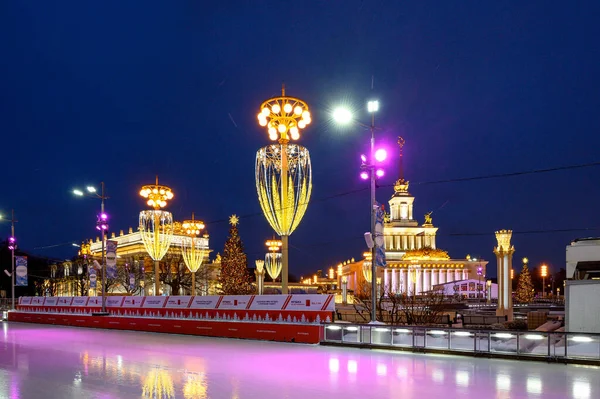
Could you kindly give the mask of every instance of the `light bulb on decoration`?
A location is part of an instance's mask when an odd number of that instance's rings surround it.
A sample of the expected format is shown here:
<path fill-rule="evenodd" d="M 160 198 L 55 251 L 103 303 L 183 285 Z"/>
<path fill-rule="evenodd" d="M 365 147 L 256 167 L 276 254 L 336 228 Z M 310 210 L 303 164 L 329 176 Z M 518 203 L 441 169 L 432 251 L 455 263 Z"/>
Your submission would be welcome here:
<path fill-rule="evenodd" d="M 368 172 L 364 171 L 363 170 L 360 174 L 361 179 L 365 180 L 369 178 L 369 176 Z"/>
<path fill-rule="evenodd" d="M 383 162 L 387 157 L 387 151 L 384 149 L 378 149 L 375 153 L 375 159 L 379 162 Z"/>
<path fill-rule="evenodd" d="M 164 186 L 158 184 L 158 176 L 154 185 L 144 185 L 140 191 L 140 196 L 144 198 L 148 198 L 147 205 L 157 210 L 166 206 L 167 205 L 167 201 L 173 199 L 174 195 L 170 187 Z"/>
<path fill-rule="evenodd" d="M 263 109 L 262 107 L 261 114 L 265 117 L 266 117 L 270 115 L 271 111 L 270 112 L 269 108 L 265 107 Z"/>
<path fill-rule="evenodd" d="M 287 126 L 283 124 L 280 124 L 278 127 L 278 131 L 281 133 L 285 133 L 287 130 Z"/>
<path fill-rule="evenodd" d="M 276 103 L 277 104 L 274 104 L 271 108 L 272 113 L 277 114 L 281 111 L 280 105 Z"/>
<path fill-rule="evenodd" d="M 299 116 L 302 115 L 303 110 L 301 106 L 296 106 L 294 109 L 294 114 Z"/>
<path fill-rule="evenodd" d="M 360 157 L 363 164 L 366 164 L 367 160 L 366 155 L 362 154 L 361 155 Z"/>
<path fill-rule="evenodd" d="M 298 123 L 298 127 L 301 129 L 304 129 L 306 126 L 306 122 L 302 120 L 301 119 Z"/>
<path fill-rule="evenodd" d="M 285 113 L 291 113 L 293 109 L 292 105 L 290 103 L 286 103 L 283 108 Z"/>
<path fill-rule="evenodd" d="M 275 141 L 276 141 L 278 137 L 276 132 L 272 133 L 270 133 L 269 136 L 270 140 Z"/>
<path fill-rule="evenodd" d="M 259 125 L 261 126 L 265 126 L 267 125 L 267 121 L 266 118 L 263 118 L 259 119 Z"/>
<path fill-rule="evenodd" d="M 298 140 L 300 137 L 300 135 L 298 131 L 297 130 L 292 132 L 291 133 L 291 138 L 294 140 Z"/>
<path fill-rule="evenodd" d="M 300 137 L 300 130 L 305 128 L 311 121 L 311 115 L 307 104 L 302 100 L 295 98 L 286 96 L 284 88 L 282 88 L 282 96 L 271 98 L 261 104 L 257 117 L 260 125 L 267 127 L 269 138 L 274 141 L 278 139 L 283 143 L 287 143 L 290 140 L 298 140 Z M 273 139 L 274 134 L 278 136 Z M 298 133 L 294 128 L 298 129 Z M 272 127 L 275 131 L 271 130 Z"/>
<path fill-rule="evenodd" d="M 376 174 L 377 177 L 383 177 L 385 173 L 383 169 L 377 169 Z"/>

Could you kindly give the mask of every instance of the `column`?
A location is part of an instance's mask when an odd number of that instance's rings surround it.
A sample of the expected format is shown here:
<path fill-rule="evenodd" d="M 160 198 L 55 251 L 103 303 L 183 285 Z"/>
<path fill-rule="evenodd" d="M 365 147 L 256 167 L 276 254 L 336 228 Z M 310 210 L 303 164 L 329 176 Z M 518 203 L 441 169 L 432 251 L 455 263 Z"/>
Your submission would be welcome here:
<path fill-rule="evenodd" d="M 432 270 L 428 269 L 429 270 L 424 270 L 424 281 L 423 290 L 425 291 L 429 291 L 432 289 L 431 284 L 431 278 Z"/>
<path fill-rule="evenodd" d="M 432 235 L 431 238 L 431 245 L 432 249 L 435 249 L 436 248 L 435 235 Z"/>
<path fill-rule="evenodd" d="M 438 280 L 439 274 L 439 269 L 434 269 L 431 271 L 432 275 L 432 279 L 431 283 L 432 287 L 439 284 L 439 278 Z"/>
<path fill-rule="evenodd" d="M 397 278 L 398 270 L 392 269 L 391 274 L 391 292 L 396 293 L 398 292 L 397 285 Z"/>
<path fill-rule="evenodd" d="M 409 269 L 407 272 L 407 293 L 410 295 L 414 295 L 414 289 L 413 274 L 412 270 Z"/>
<path fill-rule="evenodd" d="M 407 271 L 403 269 L 401 270 L 400 271 L 400 278 L 401 290 L 403 294 L 407 294 L 408 292 L 408 284 Z"/>
<path fill-rule="evenodd" d="M 467 269 L 463 269 L 462 272 L 462 278 L 463 280 L 467 280 L 469 278 L 468 274 L 468 270 Z"/>
<path fill-rule="evenodd" d="M 496 316 L 506 316 L 510 322 L 513 318 L 512 295 L 512 286 L 510 277 L 510 273 L 512 266 L 512 257 L 514 253 L 514 246 L 511 246 L 510 241 L 512 234 L 512 230 L 500 230 L 495 233 L 497 238 L 498 246 L 494 248 L 494 252 L 497 258 L 498 294 L 498 302 L 496 312 Z"/>
<path fill-rule="evenodd" d="M 417 270 L 416 275 L 416 294 L 420 295 L 422 293 L 423 287 L 423 283 L 422 285 L 423 279 L 423 271 L 421 270 Z"/>
<path fill-rule="evenodd" d="M 441 268 L 438 272 L 439 276 L 439 284 L 445 284 L 447 282 L 446 275 L 446 271 L 442 269 Z"/>
<path fill-rule="evenodd" d="M 450 282 L 455 281 L 454 278 L 454 274 L 452 269 L 448 269 L 447 272 L 447 282 Z"/>
<path fill-rule="evenodd" d="M 383 286 L 384 292 L 384 296 L 387 292 L 388 294 L 391 290 L 390 289 L 389 272 L 390 272 L 386 267 L 384 270 L 384 288 Z"/>
<path fill-rule="evenodd" d="M 455 276 L 454 276 L 455 281 L 457 280 L 461 280 L 461 273 L 462 275 L 461 270 L 457 269 L 455 269 L 455 274 L 454 272 Z"/>

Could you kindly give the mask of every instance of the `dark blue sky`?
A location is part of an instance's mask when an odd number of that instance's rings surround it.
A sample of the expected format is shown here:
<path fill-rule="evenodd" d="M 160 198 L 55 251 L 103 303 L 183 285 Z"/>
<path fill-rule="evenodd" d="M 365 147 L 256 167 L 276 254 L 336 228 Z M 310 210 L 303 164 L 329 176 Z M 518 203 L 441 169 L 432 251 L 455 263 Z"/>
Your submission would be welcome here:
<path fill-rule="evenodd" d="M 214 251 L 221 251 L 228 232 L 227 216 L 234 213 L 244 217 L 239 228 L 251 262 L 264 252 L 264 240 L 273 233 L 259 210 L 254 183 L 255 150 L 269 142 L 265 131 L 257 125 L 255 116 L 261 101 L 278 94 L 283 80 L 289 94 L 306 100 L 313 109 L 313 121 L 300 142 L 311 150 L 314 175 L 313 201 L 297 231 L 290 238 L 291 273 L 300 275 L 363 253 L 362 233 L 368 228 L 368 191 L 318 200 L 364 187 L 358 177 L 358 156 L 368 144 L 368 134 L 360 129 L 342 131 L 333 127 L 328 112 L 341 101 L 361 109 L 372 95 L 380 99 L 378 141 L 394 143 L 398 134 L 406 138 L 405 167 L 416 200 L 415 212 L 421 222 L 426 211 L 434 210 L 433 223 L 440 227 L 438 245 L 460 259 L 468 253 L 493 260 L 494 230 L 508 228 L 519 231 L 600 227 L 598 207 L 600 167 L 594 167 L 498 179 L 432 184 L 419 183 L 599 161 L 599 17 L 598 2 L 515 1 L 415 2 L 346 0 L 313 2 L 222 1 L 1 2 L 0 7 L 0 130 L 2 137 L 0 212 L 17 211 L 20 247 L 31 249 L 93 237 L 97 202 L 72 198 L 71 188 L 105 180 L 110 199 L 107 203 L 113 231 L 137 225 L 138 212 L 145 206 L 137 194 L 141 185 L 153 182 L 155 174 L 176 193 L 169 208 L 179 220 L 193 212 L 206 221 Z M 534 265 L 547 260 L 555 271 L 564 265 L 564 248 L 575 237 L 599 234 L 595 231 L 514 235 L 517 257 L 528 256 Z M 71 256 L 73 247 L 61 246 L 33 251 L 46 256 Z M 377 199 L 388 202 L 393 189 L 380 188 Z M 385 178 L 381 184 L 392 184 L 396 176 L 396 163 Z M 459 236 L 455 233 L 486 233 L 474 236 Z M 371 76 L 375 77 L 375 90 L 371 93 Z"/>

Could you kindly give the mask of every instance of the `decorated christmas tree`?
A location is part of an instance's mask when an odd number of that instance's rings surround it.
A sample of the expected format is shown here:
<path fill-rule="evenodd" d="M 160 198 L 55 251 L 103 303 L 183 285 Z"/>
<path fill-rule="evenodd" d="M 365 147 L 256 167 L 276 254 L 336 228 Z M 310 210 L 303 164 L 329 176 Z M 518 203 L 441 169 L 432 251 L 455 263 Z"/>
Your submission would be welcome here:
<path fill-rule="evenodd" d="M 524 262 L 522 271 L 521 271 L 516 292 L 516 300 L 520 303 L 529 303 L 533 301 L 534 294 L 533 285 L 531 280 L 531 276 L 528 269 L 527 262 Z"/>
<path fill-rule="evenodd" d="M 231 227 L 229 232 L 229 236 L 226 242 L 221 260 L 221 271 L 218 280 L 220 287 L 221 294 L 228 295 L 243 295 L 253 293 L 253 289 L 250 282 L 249 274 L 247 268 L 247 258 L 244 252 L 242 242 L 238 232 L 237 224 L 240 221 L 236 215 L 232 215 L 229 220 Z"/>

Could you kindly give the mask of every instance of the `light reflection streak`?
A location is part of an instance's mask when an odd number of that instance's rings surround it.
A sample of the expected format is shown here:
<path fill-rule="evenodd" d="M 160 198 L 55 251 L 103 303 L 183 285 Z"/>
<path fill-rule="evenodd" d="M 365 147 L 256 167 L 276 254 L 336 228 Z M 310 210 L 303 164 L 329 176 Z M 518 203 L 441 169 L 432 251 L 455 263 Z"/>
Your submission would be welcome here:
<path fill-rule="evenodd" d="M 456 374 L 456 384 L 460 386 L 467 387 L 468 387 L 469 383 L 469 373 L 466 371 L 457 371 Z"/>
<path fill-rule="evenodd" d="M 496 389 L 499 390 L 510 391 L 511 383 L 511 381 L 510 376 L 503 374 L 498 374 L 496 378 Z"/>
<path fill-rule="evenodd" d="M 576 380 L 573 384 L 572 390 L 573 398 L 576 399 L 590 399 L 591 397 L 591 390 L 590 383 L 587 381 Z"/>
<path fill-rule="evenodd" d="M 543 393 L 542 392 L 542 382 L 540 378 L 536 377 L 528 377 L 527 380 L 527 388 L 526 388 L 528 393 L 539 394 Z"/>

